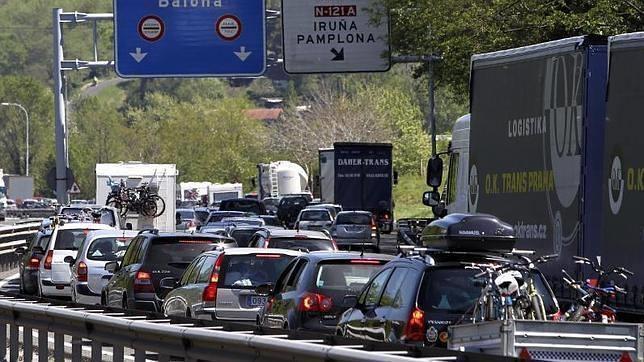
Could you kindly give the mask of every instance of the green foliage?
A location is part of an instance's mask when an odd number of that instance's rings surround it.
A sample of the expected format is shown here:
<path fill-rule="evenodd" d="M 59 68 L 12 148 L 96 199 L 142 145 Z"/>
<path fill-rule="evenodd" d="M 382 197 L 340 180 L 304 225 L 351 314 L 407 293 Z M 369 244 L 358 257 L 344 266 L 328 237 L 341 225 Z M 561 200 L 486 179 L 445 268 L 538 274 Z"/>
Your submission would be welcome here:
<path fill-rule="evenodd" d="M 52 95 L 49 89 L 33 78 L 22 76 L 0 76 L 0 102 L 19 103 L 28 111 L 30 125 L 30 175 L 35 176 L 35 186 L 37 190 L 47 190 L 45 177 L 48 168 L 52 166 L 51 160 L 54 150 L 53 138 Z M 16 106 L 0 106 L 0 159 L 0 166 L 6 173 L 25 174 L 26 137 L 26 121 L 24 113 Z"/>
<path fill-rule="evenodd" d="M 425 183 L 424 176 L 416 175 L 405 175 L 400 177 L 398 185 L 394 186 L 395 214 L 395 219 L 414 217 L 430 217 L 433 215 L 430 208 L 422 204 L 422 194 L 428 189 Z"/>

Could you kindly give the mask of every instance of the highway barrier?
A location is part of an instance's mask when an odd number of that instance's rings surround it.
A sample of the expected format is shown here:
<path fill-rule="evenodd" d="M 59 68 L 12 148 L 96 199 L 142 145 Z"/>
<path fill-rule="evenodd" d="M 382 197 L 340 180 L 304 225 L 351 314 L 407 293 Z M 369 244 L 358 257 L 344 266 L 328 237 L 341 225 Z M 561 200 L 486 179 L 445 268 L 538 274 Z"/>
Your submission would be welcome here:
<path fill-rule="evenodd" d="M 300 361 L 304 362 L 341 361 L 368 362 L 375 361 L 392 362 L 445 361 L 498 361 L 499 357 L 441 349 L 366 342 L 325 335 L 290 331 L 265 331 L 253 326 L 177 318 L 167 318 L 159 314 L 125 311 L 97 306 L 67 305 L 59 301 L 31 300 L 4 293 L 0 295 L 0 360 L 17 361 L 20 357 L 30 361 L 33 351 L 37 352 L 39 361 L 47 361 L 51 351 L 55 361 L 71 360 L 78 361 L 89 354 L 92 361 L 102 361 L 106 355 L 113 361 L 122 361 L 133 356 L 135 362 L 145 361 L 146 357 L 166 361 L 175 358 L 210 361 Z"/>
<path fill-rule="evenodd" d="M 32 221 L 9 226 L 0 227 L 0 272 L 4 272 L 16 268 L 20 257 L 14 253 L 14 250 L 19 247 L 27 245 L 27 241 L 35 234 L 40 227 L 41 223 Z"/>
<path fill-rule="evenodd" d="M 28 218 L 47 218 L 56 215 L 56 209 L 50 208 L 45 208 L 41 209 L 6 209 L 6 218 L 19 218 L 23 219 Z"/>

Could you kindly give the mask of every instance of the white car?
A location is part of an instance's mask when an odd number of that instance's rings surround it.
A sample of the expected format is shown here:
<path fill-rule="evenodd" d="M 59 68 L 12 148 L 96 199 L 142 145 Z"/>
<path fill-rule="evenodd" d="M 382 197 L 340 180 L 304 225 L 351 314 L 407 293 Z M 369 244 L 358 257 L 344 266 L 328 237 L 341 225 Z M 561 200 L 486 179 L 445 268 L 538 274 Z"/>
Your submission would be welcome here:
<path fill-rule="evenodd" d="M 94 230 L 114 230 L 114 228 L 108 225 L 97 223 L 66 222 L 55 226 L 44 257 L 41 260 L 38 273 L 38 295 L 45 297 L 71 297 L 71 290 L 70 286 L 71 272 L 69 263 L 64 261 L 65 257 L 70 256 L 74 257 L 88 233 Z"/>
<path fill-rule="evenodd" d="M 97 230 L 89 233 L 86 237 L 79 249 L 75 257 L 66 257 L 71 268 L 71 277 L 70 284 L 72 301 L 76 303 L 92 305 L 101 303 L 101 291 L 113 274 L 103 269 L 108 262 L 121 260 L 130 242 L 138 233 L 137 231 L 115 230 Z"/>

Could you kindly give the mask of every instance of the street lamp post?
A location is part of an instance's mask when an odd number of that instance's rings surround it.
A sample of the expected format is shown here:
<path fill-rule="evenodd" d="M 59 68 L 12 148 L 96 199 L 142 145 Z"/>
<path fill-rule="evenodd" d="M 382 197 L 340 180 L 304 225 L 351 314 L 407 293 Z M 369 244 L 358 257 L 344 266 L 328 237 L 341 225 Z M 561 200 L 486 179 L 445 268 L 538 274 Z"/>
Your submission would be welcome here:
<path fill-rule="evenodd" d="M 25 159 L 26 168 L 25 170 L 26 176 L 29 176 L 29 153 L 30 155 L 29 148 L 29 116 L 27 110 L 20 104 L 16 103 L 2 102 L 0 106 L 14 106 L 19 108 L 24 112 L 26 119 L 26 161 Z"/>

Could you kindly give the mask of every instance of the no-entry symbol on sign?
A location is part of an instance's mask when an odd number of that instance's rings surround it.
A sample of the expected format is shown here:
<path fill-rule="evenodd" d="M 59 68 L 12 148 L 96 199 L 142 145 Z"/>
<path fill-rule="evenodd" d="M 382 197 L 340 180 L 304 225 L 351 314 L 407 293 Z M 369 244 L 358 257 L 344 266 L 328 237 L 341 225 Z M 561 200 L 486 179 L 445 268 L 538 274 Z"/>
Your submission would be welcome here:
<path fill-rule="evenodd" d="M 165 30 L 165 26 L 162 20 L 157 16 L 150 15 L 142 18 L 138 25 L 138 31 L 141 37 L 146 40 L 152 42 L 159 40 L 163 35 Z"/>
<path fill-rule="evenodd" d="M 236 16 L 232 15 L 225 15 L 220 17 L 216 23 L 216 32 L 222 39 L 230 41 L 237 39 L 241 35 L 242 27 L 241 21 Z"/>

